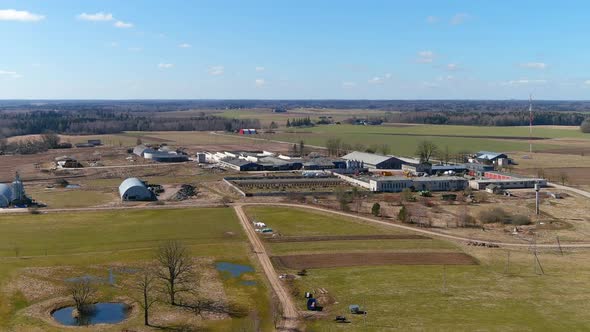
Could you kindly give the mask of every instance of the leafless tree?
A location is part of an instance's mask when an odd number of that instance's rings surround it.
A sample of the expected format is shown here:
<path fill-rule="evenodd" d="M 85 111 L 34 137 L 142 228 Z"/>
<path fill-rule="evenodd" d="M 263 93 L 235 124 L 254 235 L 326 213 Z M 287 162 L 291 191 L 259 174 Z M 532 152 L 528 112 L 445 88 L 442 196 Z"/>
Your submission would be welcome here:
<path fill-rule="evenodd" d="M 566 172 L 561 172 L 559 175 L 559 180 L 562 185 L 565 185 L 569 180 L 569 178 Z"/>
<path fill-rule="evenodd" d="M 75 303 L 75 307 L 80 314 L 87 312 L 91 309 L 92 300 L 96 292 L 96 288 L 92 281 L 88 278 L 81 277 L 69 283 L 68 287 L 68 291 Z"/>
<path fill-rule="evenodd" d="M 51 149 L 56 148 L 59 146 L 60 140 L 60 136 L 56 134 L 57 133 L 51 131 L 47 131 L 41 135 L 41 138 L 44 143 L 47 147 Z"/>
<path fill-rule="evenodd" d="M 419 157 L 422 163 L 423 162 L 429 162 L 432 156 L 436 155 L 438 151 L 438 147 L 437 146 L 434 142 L 425 140 L 426 141 L 421 141 L 418 145 L 416 152 L 416 153 Z"/>
<path fill-rule="evenodd" d="M 158 285 L 157 284 L 158 279 L 154 270 L 152 267 L 146 267 L 137 275 L 137 279 L 134 285 L 134 287 L 140 295 L 136 300 L 136 301 L 142 309 L 144 313 L 144 323 L 146 326 L 150 326 L 149 321 L 149 313 L 150 309 L 158 300 L 154 293 Z"/>
<path fill-rule="evenodd" d="M 188 251 L 188 248 L 178 241 L 168 241 L 158 248 L 157 259 L 160 265 L 156 276 L 165 282 L 165 290 L 170 299 L 170 304 L 177 305 L 177 294 L 190 291 L 193 278 L 193 264 Z"/>

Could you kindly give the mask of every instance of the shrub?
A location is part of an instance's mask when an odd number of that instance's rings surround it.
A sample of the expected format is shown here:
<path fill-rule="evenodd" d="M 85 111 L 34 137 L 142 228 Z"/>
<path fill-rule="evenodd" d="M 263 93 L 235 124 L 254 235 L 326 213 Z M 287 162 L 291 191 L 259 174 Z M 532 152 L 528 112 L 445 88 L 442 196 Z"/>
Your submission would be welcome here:
<path fill-rule="evenodd" d="M 380 208 L 381 210 L 380 204 L 376 202 L 376 203 L 373 204 L 371 211 L 374 216 L 379 216 L 380 214 Z"/>
<path fill-rule="evenodd" d="M 531 221 L 529 217 L 525 215 L 516 215 L 511 218 L 510 223 L 513 225 L 527 225 L 531 224 Z"/>
<path fill-rule="evenodd" d="M 398 220 L 399 220 L 403 223 L 408 223 L 411 221 L 410 214 L 407 208 L 403 205 L 398 214 Z"/>
<path fill-rule="evenodd" d="M 479 213 L 479 220 L 483 223 L 505 223 L 509 218 L 507 212 L 500 208 L 499 209 L 498 207 L 483 211 Z"/>
<path fill-rule="evenodd" d="M 590 119 L 585 119 L 580 126 L 580 130 L 584 133 L 590 133 Z"/>
<path fill-rule="evenodd" d="M 402 190 L 401 197 L 403 201 L 414 201 L 416 200 L 413 194 L 411 189 L 410 188 L 406 188 Z"/>

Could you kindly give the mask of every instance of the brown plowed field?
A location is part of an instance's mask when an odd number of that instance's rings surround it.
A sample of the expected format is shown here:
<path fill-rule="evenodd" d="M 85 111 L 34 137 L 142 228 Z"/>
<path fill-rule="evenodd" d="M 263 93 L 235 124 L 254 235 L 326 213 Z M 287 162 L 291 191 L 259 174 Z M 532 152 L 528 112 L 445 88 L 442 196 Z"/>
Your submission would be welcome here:
<path fill-rule="evenodd" d="M 391 265 L 476 265 L 477 263 L 472 257 L 463 253 L 390 253 L 376 252 L 374 253 L 355 253 L 321 254 L 298 255 L 276 256 L 270 258 L 275 266 L 282 268 L 295 269 L 324 268 L 337 267 L 366 266 Z"/>
<path fill-rule="evenodd" d="M 265 240 L 272 243 L 293 242 L 303 242 L 326 241 L 353 240 L 380 240 L 387 239 L 400 240 L 411 239 L 415 240 L 424 239 L 429 239 L 431 238 L 420 235 L 406 234 L 408 235 L 352 235 L 330 236 L 291 236 L 270 238 L 266 238 Z"/>

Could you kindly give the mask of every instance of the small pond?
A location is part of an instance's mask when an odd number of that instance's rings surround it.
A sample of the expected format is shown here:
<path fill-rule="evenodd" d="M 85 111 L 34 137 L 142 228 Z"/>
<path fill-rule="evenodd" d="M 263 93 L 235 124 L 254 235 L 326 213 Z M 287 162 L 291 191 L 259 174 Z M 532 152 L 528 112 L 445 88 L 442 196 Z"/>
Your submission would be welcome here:
<path fill-rule="evenodd" d="M 250 272 L 254 272 L 253 266 L 236 264 L 225 262 L 219 262 L 215 264 L 218 271 L 230 273 L 231 277 L 238 278 L 243 274 L 246 273 Z"/>
<path fill-rule="evenodd" d="M 124 303 L 96 303 L 93 307 L 94 310 L 90 313 L 76 318 L 71 315 L 75 307 L 66 307 L 56 310 L 52 313 L 52 317 L 61 324 L 69 326 L 81 326 L 97 324 L 114 324 L 124 321 L 128 316 L 130 307 Z"/>

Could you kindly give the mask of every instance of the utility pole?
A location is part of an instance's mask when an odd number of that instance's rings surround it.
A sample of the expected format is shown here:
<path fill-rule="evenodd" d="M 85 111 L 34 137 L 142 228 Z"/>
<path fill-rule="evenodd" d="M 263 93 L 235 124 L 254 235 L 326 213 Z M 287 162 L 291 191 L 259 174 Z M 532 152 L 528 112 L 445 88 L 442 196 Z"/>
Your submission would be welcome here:
<path fill-rule="evenodd" d="M 532 137 L 533 123 L 533 119 L 532 100 L 532 94 L 530 94 L 529 97 L 529 118 L 530 122 L 529 127 L 529 148 L 531 155 L 532 153 Z"/>

